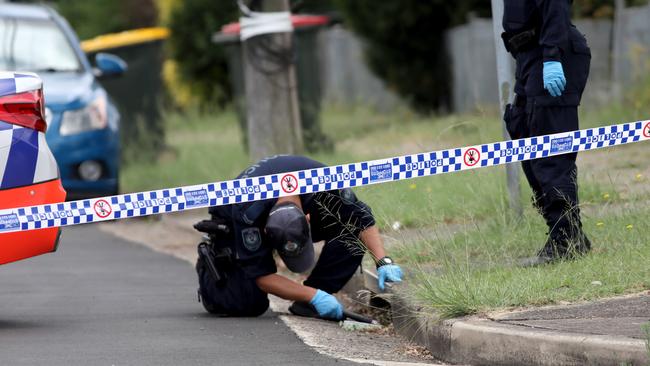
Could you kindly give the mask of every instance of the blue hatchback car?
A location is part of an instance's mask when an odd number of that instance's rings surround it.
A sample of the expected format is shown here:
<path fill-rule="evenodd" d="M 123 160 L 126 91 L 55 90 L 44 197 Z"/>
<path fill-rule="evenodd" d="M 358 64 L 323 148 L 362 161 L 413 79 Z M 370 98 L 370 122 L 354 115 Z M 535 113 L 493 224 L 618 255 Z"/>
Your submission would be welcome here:
<path fill-rule="evenodd" d="M 104 88 L 98 83 L 98 79 L 117 76 L 126 71 L 126 63 L 116 56 L 108 54 L 96 54 L 94 69 L 79 46 L 78 38 L 65 19 L 49 7 L 40 5 L 0 4 L 0 70 L 36 72 L 43 80 L 47 125 L 46 139 L 59 165 L 62 182 L 70 197 L 86 197 L 117 194 L 119 186 L 118 178 L 120 153 L 119 130 L 120 115 Z"/>

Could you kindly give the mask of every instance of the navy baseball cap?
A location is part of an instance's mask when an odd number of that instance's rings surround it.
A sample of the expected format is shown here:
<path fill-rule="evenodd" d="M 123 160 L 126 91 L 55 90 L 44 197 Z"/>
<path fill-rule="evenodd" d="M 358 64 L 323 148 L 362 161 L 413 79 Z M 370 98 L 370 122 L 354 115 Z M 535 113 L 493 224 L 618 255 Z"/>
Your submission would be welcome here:
<path fill-rule="evenodd" d="M 271 245 L 275 248 L 289 270 L 296 273 L 300 273 L 308 271 L 314 266 L 315 260 L 314 248 L 311 235 L 309 224 L 305 215 L 301 209 L 293 203 L 289 202 L 283 202 L 274 206 L 268 216 L 266 227 L 266 238 Z"/>

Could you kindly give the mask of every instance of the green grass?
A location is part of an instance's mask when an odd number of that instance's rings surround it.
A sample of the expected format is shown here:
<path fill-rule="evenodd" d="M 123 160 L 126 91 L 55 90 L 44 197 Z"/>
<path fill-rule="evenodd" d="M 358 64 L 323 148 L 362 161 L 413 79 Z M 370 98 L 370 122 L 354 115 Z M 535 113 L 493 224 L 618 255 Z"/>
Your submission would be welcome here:
<path fill-rule="evenodd" d="M 250 162 L 241 144 L 241 135 L 236 125 L 236 116 L 231 112 L 225 112 L 214 116 L 193 114 L 186 115 L 176 114 L 170 114 L 166 122 L 166 137 L 168 149 L 161 154 L 156 161 L 138 161 L 127 163 L 121 173 L 121 186 L 124 192 L 129 192 L 196 184 L 226 179 L 230 179 L 238 174 Z"/>
<path fill-rule="evenodd" d="M 532 254 L 540 247 L 544 240 L 545 227 L 532 210 L 528 210 L 522 220 L 510 224 L 503 222 L 497 217 L 479 223 L 470 221 L 467 230 L 455 234 L 439 233 L 431 237 L 422 237 L 417 241 L 403 244 L 394 250 L 395 255 L 400 261 L 414 265 L 417 280 L 411 282 L 412 291 L 416 299 L 435 310 L 441 317 L 448 317 L 485 312 L 504 308 L 590 300 L 603 297 L 642 291 L 650 288 L 650 248 L 647 244 L 646 234 L 650 228 L 647 219 L 650 209 L 645 207 L 641 209 L 626 209 L 619 213 L 583 219 L 584 225 L 594 244 L 594 251 L 582 259 L 534 268 L 522 268 L 516 265 L 518 259 Z M 598 286 L 593 281 L 601 281 Z"/>
<path fill-rule="evenodd" d="M 412 273 L 406 287 L 417 301 L 445 317 L 484 312 L 504 308 L 588 300 L 650 289 L 650 247 L 647 243 L 650 192 L 648 186 L 647 145 L 635 144 L 629 146 L 582 154 L 580 158 L 580 193 L 585 229 L 595 245 L 592 253 L 582 259 L 533 269 L 524 269 L 515 265 L 518 259 L 535 253 L 544 244 L 546 229 L 542 219 L 529 205 L 530 191 L 522 179 L 522 200 L 526 208 L 524 218 L 514 220 L 509 213 L 505 188 L 505 168 L 497 167 L 358 188 L 358 196 L 370 205 L 382 230 L 397 240 L 398 244 L 389 250 Z M 311 155 L 327 164 L 346 163 L 502 140 L 501 124 L 491 115 L 422 118 L 405 110 L 387 114 L 361 108 L 350 110 L 330 108 L 323 115 L 323 130 L 336 141 L 335 152 Z M 250 163 L 242 144 L 234 113 L 227 111 L 216 115 L 169 115 L 167 122 L 167 143 L 170 148 L 155 161 L 128 163 L 122 173 L 122 188 L 128 192 L 209 182 L 233 178 Z M 585 113 L 583 127 L 623 122 L 627 115 L 614 119 L 618 110 L 614 106 L 603 114 Z M 397 232 L 391 229 L 397 222 L 403 229 Z M 600 281 L 603 285 L 593 285 L 592 281 Z"/>

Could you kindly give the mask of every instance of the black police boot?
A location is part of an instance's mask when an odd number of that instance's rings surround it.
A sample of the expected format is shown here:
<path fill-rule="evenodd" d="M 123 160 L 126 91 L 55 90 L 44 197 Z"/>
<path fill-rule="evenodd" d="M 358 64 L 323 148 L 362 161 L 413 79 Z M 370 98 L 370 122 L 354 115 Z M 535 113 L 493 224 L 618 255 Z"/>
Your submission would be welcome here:
<path fill-rule="evenodd" d="M 547 240 L 543 248 L 539 251 L 535 257 L 524 259 L 521 263 L 522 266 L 527 267 L 541 265 L 554 262 L 561 260 L 572 259 L 585 254 L 591 249 L 591 243 L 582 230 L 582 225 L 580 217 L 580 209 L 576 199 L 571 199 L 567 200 L 563 195 L 556 195 L 553 199 L 548 196 L 536 194 L 533 198 L 534 205 L 542 215 L 550 229 Z M 567 197 L 572 197 L 572 195 L 567 195 Z"/>
<path fill-rule="evenodd" d="M 539 251 L 535 257 L 527 258 L 521 261 L 521 266 L 526 267 L 530 267 L 553 263 L 562 260 L 569 260 L 577 258 L 588 253 L 591 249 L 591 243 L 587 236 L 581 230 L 575 235 L 567 235 L 568 230 L 560 230 L 550 234 L 543 248 Z"/>
<path fill-rule="evenodd" d="M 584 232 L 581 231 L 577 239 L 573 242 L 573 246 L 569 248 L 572 258 L 577 258 L 584 255 L 588 254 L 591 250 L 592 245 L 591 242 Z"/>
<path fill-rule="evenodd" d="M 559 260 L 563 258 L 566 254 L 566 250 L 558 245 L 557 241 L 553 239 L 549 236 L 546 243 L 542 248 L 535 256 L 527 258 L 522 259 L 520 263 L 521 267 L 531 267 L 538 266 L 551 263 Z"/>
<path fill-rule="evenodd" d="M 295 301 L 291 305 L 288 310 L 294 315 L 305 317 L 320 318 L 318 313 L 312 305 L 308 303 Z"/>

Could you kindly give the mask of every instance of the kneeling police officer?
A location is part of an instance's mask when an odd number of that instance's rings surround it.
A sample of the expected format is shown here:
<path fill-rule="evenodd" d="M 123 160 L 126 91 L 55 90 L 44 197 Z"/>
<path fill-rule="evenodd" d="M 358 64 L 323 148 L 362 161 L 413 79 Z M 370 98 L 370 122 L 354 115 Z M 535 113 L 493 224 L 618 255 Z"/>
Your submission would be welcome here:
<path fill-rule="evenodd" d="M 350 189 L 286 197 L 210 208 L 211 219 L 194 225 L 198 230 L 208 233 L 210 241 L 199 245 L 199 258 L 196 266 L 199 279 L 199 296 L 206 310 L 211 313 L 228 316 L 257 316 L 263 314 L 269 306 L 268 293 L 294 302 L 289 310 L 294 314 L 336 320 L 343 319 L 343 307 L 332 294 L 338 292 L 348 281 L 360 265 L 366 250 L 372 255 L 377 265 L 380 289 L 384 290 L 385 282 L 399 282 L 402 278 L 401 268 L 387 256 L 370 208 L 358 199 Z M 275 156 L 256 163 L 240 174 L 236 179 L 324 167 L 322 163 L 300 156 Z M 311 272 L 306 280 L 300 284 L 278 273 L 273 255 L 274 250 L 278 253 L 289 270 L 296 273 Z M 316 263 L 313 242 L 322 240 L 326 242 Z"/>

